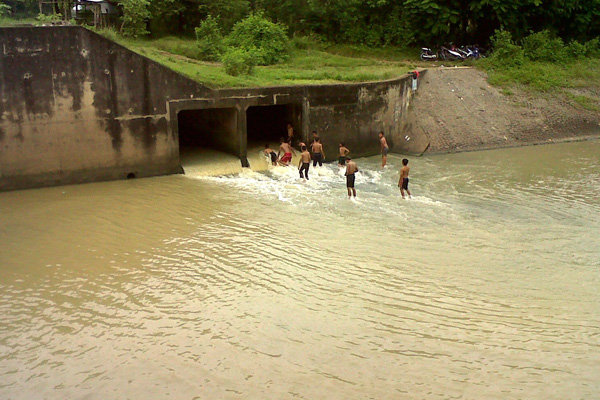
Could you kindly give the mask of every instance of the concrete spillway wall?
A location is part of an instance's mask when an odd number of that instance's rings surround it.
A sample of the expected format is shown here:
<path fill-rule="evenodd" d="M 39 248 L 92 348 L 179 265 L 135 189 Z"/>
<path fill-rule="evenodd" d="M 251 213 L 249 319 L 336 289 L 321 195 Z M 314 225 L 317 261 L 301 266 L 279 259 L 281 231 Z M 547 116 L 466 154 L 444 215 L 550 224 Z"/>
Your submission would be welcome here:
<path fill-rule="evenodd" d="M 55 185 L 160 175 L 180 172 L 179 141 L 196 141 L 235 155 L 245 164 L 249 131 L 261 131 L 270 114 L 291 121 L 300 137 L 307 140 L 312 130 L 317 130 L 331 159 L 335 157 L 338 141 L 345 141 L 356 157 L 379 153 L 377 132 L 384 130 L 393 149 L 401 151 L 407 111 L 412 94 L 410 76 L 372 83 L 220 90 L 212 90 L 96 34 L 81 27 L 20 27 L 0 29 L 0 174 L 0 191 Z M 253 132 L 252 140 L 265 139 Z M 187 137 L 180 136 L 182 129 Z"/>
<path fill-rule="evenodd" d="M 94 33 L 80 27 L 26 27 L 0 29 L 1 52 L 0 58 L 0 189 L 6 190 L 50 185 L 126 178 L 128 174 L 147 176 L 176 172 L 179 166 L 176 138 L 167 133 L 167 100 L 188 98 L 205 93 L 209 90 Z"/>

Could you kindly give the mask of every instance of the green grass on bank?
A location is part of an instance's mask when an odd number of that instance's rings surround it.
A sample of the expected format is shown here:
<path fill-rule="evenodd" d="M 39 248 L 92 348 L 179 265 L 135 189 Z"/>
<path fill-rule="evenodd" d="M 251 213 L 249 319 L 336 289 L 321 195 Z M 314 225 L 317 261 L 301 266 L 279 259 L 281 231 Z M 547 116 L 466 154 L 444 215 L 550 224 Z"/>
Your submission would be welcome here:
<path fill-rule="evenodd" d="M 562 94 L 573 103 L 586 110 L 600 112 L 600 59 L 594 58 L 585 58 L 585 59 L 561 63 L 554 63 L 526 60 L 522 65 L 515 67 L 506 67 L 495 65 L 487 60 L 483 60 L 476 65 L 487 72 L 489 83 L 502 88 L 502 92 L 506 95 L 512 95 L 515 87 L 519 88 L 531 93 L 546 93 L 551 95 Z"/>
<path fill-rule="evenodd" d="M 13 19 L 11 18 L 4 17 L 0 17 L 0 27 L 6 27 L 24 25 L 40 25 L 41 23 L 34 18 Z"/>
<path fill-rule="evenodd" d="M 294 49 L 287 61 L 272 66 L 257 66 L 252 75 L 231 76 L 226 74 L 221 63 L 198 61 L 196 40 L 168 37 L 154 40 L 124 38 L 109 33 L 107 37 L 161 64 L 212 88 L 235 87 L 251 87 L 314 84 L 321 84 L 383 80 L 398 77 L 415 68 L 414 63 L 406 59 L 406 54 L 397 49 L 386 49 L 386 54 L 396 54 L 395 56 L 383 57 L 381 49 L 375 49 L 370 56 L 367 48 L 360 50 L 361 57 L 346 55 L 355 51 L 349 45 L 345 48 L 337 46 L 334 51 L 329 51 L 328 47 L 320 45 L 309 46 L 305 49 Z"/>
<path fill-rule="evenodd" d="M 533 91 L 549 91 L 561 88 L 567 88 L 600 87 L 600 59 L 584 59 L 567 63 L 553 63 L 526 61 L 520 66 L 507 68 L 499 67 L 486 60 L 479 61 L 478 66 L 486 71 L 489 77 L 489 82 L 493 85 L 505 88 L 518 85 Z"/>

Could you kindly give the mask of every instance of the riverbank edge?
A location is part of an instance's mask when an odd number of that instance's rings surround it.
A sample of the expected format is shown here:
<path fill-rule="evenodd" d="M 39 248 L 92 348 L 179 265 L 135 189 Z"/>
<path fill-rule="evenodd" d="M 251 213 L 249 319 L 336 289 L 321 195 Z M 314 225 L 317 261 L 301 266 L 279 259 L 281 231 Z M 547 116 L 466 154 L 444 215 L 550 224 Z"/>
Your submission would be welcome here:
<path fill-rule="evenodd" d="M 444 154 L 567 142 L 590 140 L 600 138 L 600 113 L 585 109 L 569 99 L 566 89 L 553 92 L 537 93 L 515 87 L 511 95 L 506 95 L 503 89 L 490 85 L 486 72 L 473 68 L 433 68 L 422 72 L 418 92 L 409 106 L 405 137 L 392 148 L 392 152 L 415 155 Z M 596 96 L 600 95 L 600 88 L 592 87 L 582 89 Z"/>

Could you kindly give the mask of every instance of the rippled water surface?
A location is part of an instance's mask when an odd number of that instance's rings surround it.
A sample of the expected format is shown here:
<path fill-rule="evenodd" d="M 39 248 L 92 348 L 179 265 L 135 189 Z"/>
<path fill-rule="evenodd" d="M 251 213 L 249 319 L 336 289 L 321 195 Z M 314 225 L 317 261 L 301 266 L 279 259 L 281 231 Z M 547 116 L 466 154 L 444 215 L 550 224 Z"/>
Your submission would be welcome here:
<path fill-rule="evenodd" d="M 587 142 L 410 159 L 412 200 L 401 200 L 397 186 L 400 157 L 390 156 L 390 166 L 381 173 L 378 157 L 358 160 L 357 201 L 347 199 L 343 175 L 334 164 L 310 170 L 310 181 L 301 182 L 294 168 L 278 168 L 219 177 L 178 176 L 0 193 L 0 398 L 5 399 L 325 399 L 517 399 L 600 399 L 600 142 Z"/>

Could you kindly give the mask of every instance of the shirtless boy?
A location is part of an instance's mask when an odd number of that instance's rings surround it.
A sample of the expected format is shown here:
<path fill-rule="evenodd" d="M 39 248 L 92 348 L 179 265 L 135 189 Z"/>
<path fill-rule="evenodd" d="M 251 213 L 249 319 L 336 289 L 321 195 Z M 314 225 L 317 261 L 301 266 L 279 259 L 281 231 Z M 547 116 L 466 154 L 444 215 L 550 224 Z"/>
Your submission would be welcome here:
<path fill-rule="evenodd" d="M 351 151 L 350 150 L 346 148 L 343 142 L 340 142 L 339 145 L 339 157 L 338 166 L 344 166 L 345 164 L 347 154 Z"/>
<path fill-rule="evenodd" d="M 299 166 L 299 170 L 300 178 L 308 180 L 309 179 L 308 174 L 310 164 L 311 156 L 307 149 L 306 145 L 302 146 L 302 152 L 300 156 Z"/>
<path fill-rule="evenodd" d="M 292 159 L 292 153 L 295 154 L 295 152 L 292 147 L 290 143 L 285 141 L 282 137 L 279 142 L 281 142 L 278 154 L 277 153 L 278 158 L 282 152 L 284 154 L 283 155 L 280 159 L 280 164 L 288 166 Z"/>
<path fill-rule="evenodd" d="M 403 200 L 405 197 L 404 190 L 406 190 L 408 194 L 409 198 L 412 198 L 410 190 L 408 189 L 409 179 L 409 174 L 410 168 L 408 165 L 408 159 L 403 159 L 402 162 L 403 166 L 400 171 L 400 177 L 398 185 L 400 187 L 401 193 Z"/>
<path fill-rule="evenodd" d="M 356 197 L 356 191 L 354 187 L 355 179 L 355 173 L 359 171 L 357 166 L 354 161 L 352 161 L 350 157 L 346 156 L 346 174 L 345 172 L 348 194 L 350 199 L 352 194 Z"/>
<path fill-rule="evenodd" d="M 277 155 L 269 146 L 269 144 L 265 144 L 264 154 L 270 157 L 273 167 L 277 165 Z"/>
<path fill-rule="evenodd" d="M 313 166 L 314 168 L 317 164 L 318 163 L 320 167 L 323 163 L 323 159 L 325 156 L 323 149 L 323 147 L 320 141 L 320 138 L 316 137 L 314 141 L 311 146 L 312 147 L 313 155 Z"/>
<path fill-rule="evenodd" d="M 317 140 L 318 136 L 318 135 L 316 130 L 313 130 L 312 133 L 312 141 L 314 142 L 316 138 Z"/>
<path fill-rule="evenodd" d="M 386 138 L 385 137 L 383 132 L 380 132 L 379 134 L 381 150 L 382 158 L 382 168 L 384 168 L 387 162 L 387 156 L 389 149 Z"/>
<path fill-rule="evenodd" d="M 288 134 L 287 141 L 293 141 L 294 137 L 294 130 L 292 124 L 288 122 L 287 125 L 287 130 Z"/>

